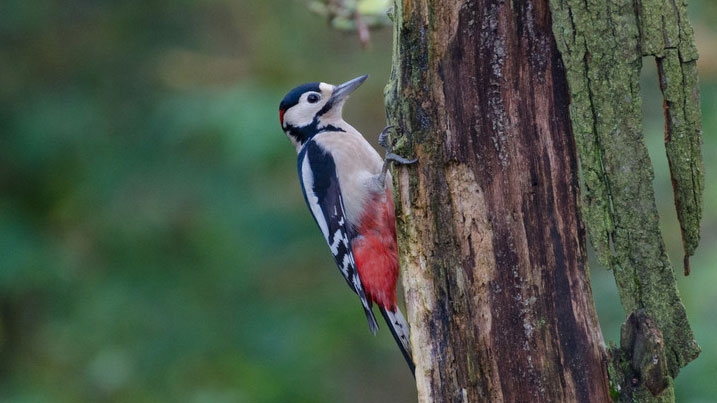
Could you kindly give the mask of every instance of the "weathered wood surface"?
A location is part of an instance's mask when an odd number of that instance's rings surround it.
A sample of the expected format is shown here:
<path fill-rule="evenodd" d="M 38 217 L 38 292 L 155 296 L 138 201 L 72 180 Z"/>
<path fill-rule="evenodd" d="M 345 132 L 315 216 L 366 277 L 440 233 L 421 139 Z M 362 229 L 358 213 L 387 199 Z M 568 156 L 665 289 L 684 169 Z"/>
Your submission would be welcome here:
<path fill-rule="evenodd" d="M 552 33 L 548 1 L 403 1 L 396 2 L 393 79 L 385 91 L 390 119 L 410 140 L 399 145 L 399 154 L 419 157 L 418 165 L 398 168 L 395 173 L 401 252 L 419 398 L 423 402 L 465 401 L 580 402 L 609 400 L 608 363 L 593 304 L 586 264 L 585 236 L 579 213 L 578 168 L 569 117 L 569 94 L 563 66 Z"/>

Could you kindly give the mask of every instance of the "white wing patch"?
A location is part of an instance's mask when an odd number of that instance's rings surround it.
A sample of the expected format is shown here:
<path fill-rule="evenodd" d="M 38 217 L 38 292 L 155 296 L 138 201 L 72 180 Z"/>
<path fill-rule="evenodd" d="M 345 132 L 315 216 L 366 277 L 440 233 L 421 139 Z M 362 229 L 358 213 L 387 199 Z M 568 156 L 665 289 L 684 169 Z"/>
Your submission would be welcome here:
<path fill-rule="evenodd" d="M 305 195 L 312 213 L 316 220 L 325 239 L 328 243 L 328 224 L 327 224 L 321 209 L 318 203 L 318 197 L 309 191 L 305 191 Z M 308 155 L 304 159 L 302 165 L 302 177 L 301 179 L 303 183 L 304 189 L 312 189 L 314 181 Z"/>

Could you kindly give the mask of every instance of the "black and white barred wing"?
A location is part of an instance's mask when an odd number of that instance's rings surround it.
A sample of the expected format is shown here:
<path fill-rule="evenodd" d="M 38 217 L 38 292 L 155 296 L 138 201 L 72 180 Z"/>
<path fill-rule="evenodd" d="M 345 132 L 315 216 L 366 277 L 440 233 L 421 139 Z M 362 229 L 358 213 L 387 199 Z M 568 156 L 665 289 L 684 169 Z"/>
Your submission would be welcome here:
<path fill-rule="evenodd" d="M 378 327 L 371 305 L 366 296 L 356 268 L 354 257 L 351 248 L 351 241 L 355 235 L 353 228 L 346 222 L 344 206 L 339 182 L 337 177 L 335 164 L 332 156 L 313 141 L 309 141 L 304 146 L 298 157 L 298 168 L 300 181 L 305 200 L 328 245 L 341 272 L 351 289 L 359 295 L 371 330 L 374 334 Z"/>

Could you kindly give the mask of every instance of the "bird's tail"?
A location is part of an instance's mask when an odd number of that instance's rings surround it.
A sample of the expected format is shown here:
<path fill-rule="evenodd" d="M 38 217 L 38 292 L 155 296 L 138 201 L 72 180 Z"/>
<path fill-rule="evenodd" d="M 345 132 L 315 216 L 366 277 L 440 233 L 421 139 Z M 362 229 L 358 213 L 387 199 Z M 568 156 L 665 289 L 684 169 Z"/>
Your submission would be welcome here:
<path fill-rule="evenodd" d="M 368 323 L 371 332 L 375 335 L 379 327 L 377 320 L 372 309 L 372 304 L 365 298 L 361 298 L 363 306 Z"/>
<path fill-rule="evenodd" d="M 407 322 L 399 308 L 396 306 L 394 312 L 383 307 L 379 308 L 390 329 L 392 334 L 398 345 L 411 371 L 415 374 L 415 365 L 413 361 L 412 356 L 409 338 L 409 328 Z"/>

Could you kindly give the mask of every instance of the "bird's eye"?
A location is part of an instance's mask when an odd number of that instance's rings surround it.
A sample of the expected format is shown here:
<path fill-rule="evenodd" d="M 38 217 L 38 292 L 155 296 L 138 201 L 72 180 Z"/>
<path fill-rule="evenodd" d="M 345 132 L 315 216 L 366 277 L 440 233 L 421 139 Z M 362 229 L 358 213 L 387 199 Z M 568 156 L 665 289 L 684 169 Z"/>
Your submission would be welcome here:
<path fill-rule="evenodd" d="M 320 98 L 320 96 L 316 93 L 312 93 L 307 96 L 307 101 L 312 104 L 318 102 Z"/>

